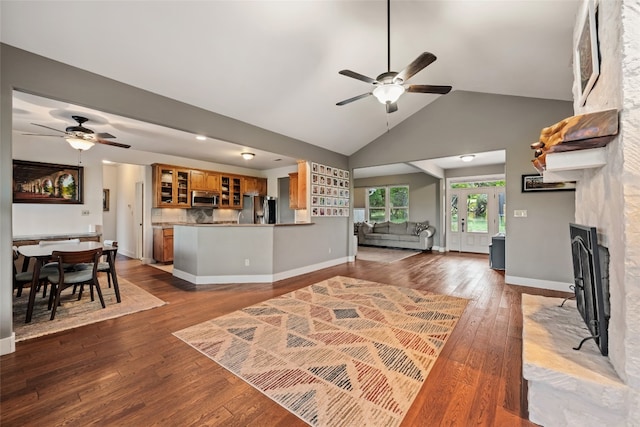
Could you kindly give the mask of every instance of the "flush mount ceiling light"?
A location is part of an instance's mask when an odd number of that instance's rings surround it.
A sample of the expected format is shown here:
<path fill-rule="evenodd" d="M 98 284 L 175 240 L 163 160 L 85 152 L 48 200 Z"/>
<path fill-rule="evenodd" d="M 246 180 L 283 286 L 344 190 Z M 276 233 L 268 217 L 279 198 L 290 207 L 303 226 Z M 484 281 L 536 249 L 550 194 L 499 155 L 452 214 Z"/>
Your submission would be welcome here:
<path fill-rule="evenodd" d="M 204 141 L 207 140 L 206 136 L 199 135 L 198 134 L 195 138 L 200 141 Z"/>
<path fill-rule="evenodd" d="M 475 155 L 463 155 L 459 158 L 464 162 L 471 162 L 475 157 Z"/>
<path fill-rule="evenodd" d="M 88 150 L 94 146 L 94 142 L 85 139 L 74 137 L 68 137 L 70 138 L 65 138 L 68 143 L 75 149 L 79 150 L 84 151 Z"/>
<path fill-rule="evenodd" d="M 254 158 L 255 154 L 253 153 L 248 152 L 244 152 L 240 155 L 246 160 L 250 160 Z"/>

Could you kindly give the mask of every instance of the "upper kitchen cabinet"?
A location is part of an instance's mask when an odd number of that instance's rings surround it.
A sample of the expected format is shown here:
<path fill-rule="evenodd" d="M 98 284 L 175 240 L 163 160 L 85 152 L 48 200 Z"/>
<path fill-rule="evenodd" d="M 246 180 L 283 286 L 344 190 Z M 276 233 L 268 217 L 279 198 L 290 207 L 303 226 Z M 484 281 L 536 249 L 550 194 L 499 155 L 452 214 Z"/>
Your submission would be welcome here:
<path fill-rule="evenodd" d="M 239 176 L 227 175 L 222 174 L 220 188 L 221 186 L 219 206 L 221 208 L 242 209 L 242 184 L 243 178 Z"/>
<path fill-rule="evenodd" d="M 154 207 L 159 208 L 188 208 L 191 206 L 190 199 L 190 170 L 167 165 L 153 164 L 153 183 L 155 196 L 154 201 Z"/>
<path fill-rule="evenodd" d="M 190 186 L 191 190 L 206 191 L 220 193 L 220 173 L 210 171 L 196 170 L 191 170 L 191 177 Z"/>
<path fill-rule="evenodd" d="M 298 172 L 289 173 L 289 204 L 291 209 L 307 209 L 307 170 L 306 161 L 298 161 Z"/>
<path fill-rule="evenodd" d="M 266 196 L 267 192 L 267 178 L 261 178 L 245 176 L 243 179 L 244 182 L 243 187 L 243 194 L 252 195 Z"/>

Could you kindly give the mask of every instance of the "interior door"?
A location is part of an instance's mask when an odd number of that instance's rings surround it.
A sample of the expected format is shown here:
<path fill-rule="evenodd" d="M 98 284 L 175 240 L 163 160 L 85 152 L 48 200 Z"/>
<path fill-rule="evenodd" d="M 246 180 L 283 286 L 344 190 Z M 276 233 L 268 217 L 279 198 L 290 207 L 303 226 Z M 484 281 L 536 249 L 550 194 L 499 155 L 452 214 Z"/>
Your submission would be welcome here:
<path fill-rule="evenodd" d="M 504 189 L 500 187 L 477 187 L 473 188 L 464 188 L 450 189 L 448 199 L 448 230 L 449 236 L 447 249 L 451 251 L 482 253 L 489 254 L 490 237 L 498 232 L 499 224 L 504 224 L 500 215 L 499 203 L 504 201 Z"/>

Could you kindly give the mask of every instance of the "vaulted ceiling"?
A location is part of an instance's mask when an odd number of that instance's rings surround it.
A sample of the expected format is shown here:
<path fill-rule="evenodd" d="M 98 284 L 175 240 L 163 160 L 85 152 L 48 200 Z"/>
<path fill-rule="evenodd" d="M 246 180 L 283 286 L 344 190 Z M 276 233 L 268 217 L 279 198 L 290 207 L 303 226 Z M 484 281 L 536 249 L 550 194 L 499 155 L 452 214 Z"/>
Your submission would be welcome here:
<path fill-rule="evenodd" d="M 2 1 L 1 6 L 1 42 L 227 116 L 349 156 L 441 95 L 405 93 L 398 103 L 399 111 L 391 114 L 372 96 L 344 106 L 336 106 L 336 102 L 370 91 L 372 85 L 337 74 L 345 68 L 374 78 L 387 67 L 387 6 L 385 1 L 261 1 Z M 433 1 L 391 1 L 391 70 L 399 71 L 424 51 L 433 52 L 439 59 L 409 80 L 413 84 L 450 85 L 459 90 L 564 100 L 572 100 L 572 34 L 579 0 Z"/>

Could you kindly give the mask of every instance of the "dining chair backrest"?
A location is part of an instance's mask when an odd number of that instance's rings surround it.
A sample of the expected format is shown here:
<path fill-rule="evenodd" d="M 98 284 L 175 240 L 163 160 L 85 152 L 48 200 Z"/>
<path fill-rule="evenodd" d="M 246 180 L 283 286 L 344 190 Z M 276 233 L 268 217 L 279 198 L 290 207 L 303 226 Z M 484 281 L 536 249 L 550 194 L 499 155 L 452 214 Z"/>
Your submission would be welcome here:
<path fill-rule="evenodd" d="M 96 248 L 82 251 L 53 251 L 52 255 L 52 259 L 58 262 L 59 272 L 62 277 L 64 273 L 64 269 L 63 265 L 68 264 L 72 265 L 82 263 L 93 263 L 94 272 L 97 268 L 97 264 L 102 253 L 102 248 Z"/>
<path fill-rule="evenodd" d="M 62 244 L 67 244 L 76 243 L 74 244 L 80 243 L 80 240 L 81 239 L 77 238 L 75 239 L 59 240 L 55 240 L 39 241 L 39 246 L 57 245 Z"/>

